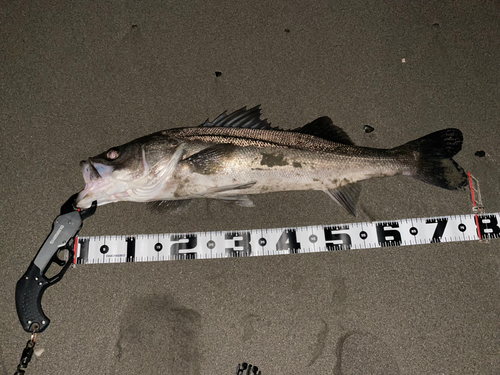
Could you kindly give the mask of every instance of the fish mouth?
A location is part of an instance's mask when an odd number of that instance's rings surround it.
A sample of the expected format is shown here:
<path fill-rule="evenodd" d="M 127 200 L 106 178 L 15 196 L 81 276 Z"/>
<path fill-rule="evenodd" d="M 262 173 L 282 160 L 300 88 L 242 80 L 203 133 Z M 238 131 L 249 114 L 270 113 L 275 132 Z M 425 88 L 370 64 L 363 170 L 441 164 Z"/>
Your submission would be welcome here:
<path fill-rule="evenodd" d="M 100 163 L 93 162 L 89 159 L 86 161 L 80 161 L 80 165 L 83 175 L 85 183 L 88 184 L 100 179 L 110 177 L 114 169 L 113 167 Z"/>
<path fill-rule="evenodd" d="M 111 180 L 111 175 L 114 168 L 100 163 L 95 163 L 89 159 L 80 162 L 81 169 L 86 186 L 78 195 L 75 202 L 76 207 L 81 208 L 88 208 L 94 200 L 98 200 L 98 205 L 101 205 L 112 202 L 109 198 L 110 193 L 115 193 L 112 188 L 113 184 Z"/>
<path fill-rule="evenodd" d="M 80 165 L 85 183 L 88 184 L 97 179 L 102 178 L 98 171 L 90 160 L 87 161 L 82 161 L 81 160 Z"/>

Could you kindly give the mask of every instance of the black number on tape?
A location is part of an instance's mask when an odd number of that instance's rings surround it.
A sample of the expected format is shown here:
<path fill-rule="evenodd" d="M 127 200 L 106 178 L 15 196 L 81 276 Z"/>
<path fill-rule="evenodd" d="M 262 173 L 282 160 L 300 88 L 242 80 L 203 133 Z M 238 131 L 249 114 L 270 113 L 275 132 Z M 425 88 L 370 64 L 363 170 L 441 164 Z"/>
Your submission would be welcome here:
<path fill-rule="evenodd" d="M 197 248 L 197 236 L 193 234 L 189 235 L 171 235 L 170 239 L 173 243 L 170 248 L 171 255 L 177 259 L 196 259 L 196 251 L 188 251 Z"/>
<path fill-rule="evenodd" d="M 482 238 L 493 238 L 500 237 L 500 229 L 498 221 L 495 215 L 478 215 L 478 222 L 481 235 Z"/>
<path fill-rule="evenodd" d="M 438 223 L 432 237 L 431 243 L 438 243 L 440 242 L 449 219 L 445 218 L 434 218 L 432 219 L 428 219 L 426 220 L 426 224 Z"/>
<path fill-rule="evenodd" d="M 126 239 L 127 247 L 127 251 L 126 262 L 133 262 L 135 258 L 135 243 L 136 239 L 133 237 L 127 237 Z"/>
<path fill-rule="evenodd" d="M 292 229 L 288 229 L 283 231 L 276 245 L 276 251 L 284 251 L 288 250 L 291 253 L 297 253 L 301 246 L 301 245 L 297 240 L 296 230 Z"/>
<path fill-rule="evenodd" d="M 324 230 L 326 245 L 327 250 L 330 251 L 347 249 L 351 249 L 351 236 L 347 233 L 337 233 L 338 231 L 342 231 L 349 230 L 349 226 L 346 225 L 342 226 L 337 226 L 325 227 Z"/>
<path fill-rule="evenodd" d="M 399 228 L 399 223 L 395 222 L 390 222 L 386 223 L 380 223 L 376 224 L 376 228 L 379 245 L 383 247 L 386 246 L 398 246 L 401 242 L 401 235 L 399 231 L 392 228 Z"/>
<path fill-rule="evenodd" d="M 235 232 L 225 233 L 225 240 L 231 241 L 232 247 L 225 247 L 226 255 L 234 257 L 243 256 L 249 256 L 251 253 L 251 246 L 250 242 L 251 238 L 250 232 L 240 232 L 242 233 Z"/>

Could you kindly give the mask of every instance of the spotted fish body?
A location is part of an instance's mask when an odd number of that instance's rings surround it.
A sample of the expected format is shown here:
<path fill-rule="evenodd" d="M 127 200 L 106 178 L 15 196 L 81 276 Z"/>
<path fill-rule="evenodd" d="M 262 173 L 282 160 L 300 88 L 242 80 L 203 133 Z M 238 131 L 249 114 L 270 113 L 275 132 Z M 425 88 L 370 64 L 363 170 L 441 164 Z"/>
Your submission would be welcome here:
<path fill-rule="evenodd" d="M 333 125 L 329 117 L 322 117 L 302 127 L 289 131 L 273 128 L 265 121 L 260 120 L 260 107 L 249 109 L 243 108 L 229 115 L 224 113 L 212 122 L 206 122 L 198 127 L 170 129 L 143 137 L 81 162 L 86 186 L 77 198 L 76 205 L 81 208 L 89 207 L 95 199 L 99 205 L 120 201 L 150 202 L 207 198 L 231 201 L 244 206 L 252 206 L 248 195 L 291 190 L 322 190 L 350 212 L 356 215 L 356 203 L 359 193 L 357 181 L 386 176 L 407 175 L 447 189 L 458 189 L 466 184 L 465 172 L 450 158 L 461 149 L 462 135 L 458 129 L 445 129 L 392 149 L 378 149 L 355 146 L 343 130 Z"/>

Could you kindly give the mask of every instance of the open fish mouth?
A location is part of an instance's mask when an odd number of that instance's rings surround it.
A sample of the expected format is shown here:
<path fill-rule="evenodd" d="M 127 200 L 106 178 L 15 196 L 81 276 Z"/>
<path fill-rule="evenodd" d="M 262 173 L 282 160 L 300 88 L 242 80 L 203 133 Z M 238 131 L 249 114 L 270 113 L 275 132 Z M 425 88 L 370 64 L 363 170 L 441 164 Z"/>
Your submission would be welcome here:
<path fill-rule="evenodd" d="M 102 177 L 97 170 L 92 162 L 89 160 L 87 161 L 81 161 L 80 163 L 81 169 L 85 183 L 85 188 L 78 195 L 76 202 L 77 207 L 84 208 L 83 206 L 88 199 L 95 194 L 92 194 L 93 187 L 97 184 L 99 180 L 102 180 Z"/>
<path fill-rule="evenodd" d="M 98 163 L 94 163 L 90 160 L 80 162 L 81 169 L 86 186 L 78 195 L 76 202 L 76 206 L 80 208 L 89 208 L 93 200 L 97 200 L 100 205 L 112 202 L 110 198 L 111 195 L 117 193 L 117 185 L 112 183 L 111 175 L 113 171 L 113 167 Z"/>
<path fill-rule="evenodd" d="M 101 176 L 98 171 L 95 167 L 93 163 L 89 160 L 90 161 L 83 161 L 80 163 L 85 183 L 87 184 L 91 183 L 91 181 L 101 178 Z"/>
<path fill-rule="evenodd" d="M 80 162 L 80 164 L 82 171 L 85 183 L 87 184 L 91 183 L 96 180 L 103 178 L 109 177 L 112 173 L 114 168 L 101 163 L 95 163 L 90 160 Z"/>

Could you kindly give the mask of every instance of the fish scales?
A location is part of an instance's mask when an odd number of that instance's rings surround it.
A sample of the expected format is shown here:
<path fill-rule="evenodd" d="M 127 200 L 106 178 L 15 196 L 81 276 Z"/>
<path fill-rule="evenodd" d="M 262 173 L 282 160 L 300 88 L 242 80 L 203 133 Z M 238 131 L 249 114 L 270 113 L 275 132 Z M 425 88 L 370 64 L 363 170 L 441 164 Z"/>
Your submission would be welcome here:
<path fill-rule="evenodd" d="M 376 159 L 365 157 L 357 157 L 346 155 L 315 151 L 307 151 L 291 148 L 263 147 L 247 146 L 232 150 L 223 162 L 218 162 L 215 169 L 204 172 L 198 169 L 195 163 L 188 159 L 181 161 L 172 179 L 171 184 L 176 185 L 181 181 L 190 181 L 176 191 L 176 198 L 185 198 L 190 196 L 207 194 L 207 190 L 240 183 L 245 184 L 254 183 L 251 187 L 245 189 L 245 194 L 257 194 L 265 192 L 270 192 L 300 190 L 330 190 L 360 180 L 369 178 L 368 174 L 375 175 L 379 177 L 405 173 L 404 162 L 397 166 L 394 157 L 387 156 Z M 335 174 L 331 173 L 330 168 L 334 163 L 336 167 Z"/>

